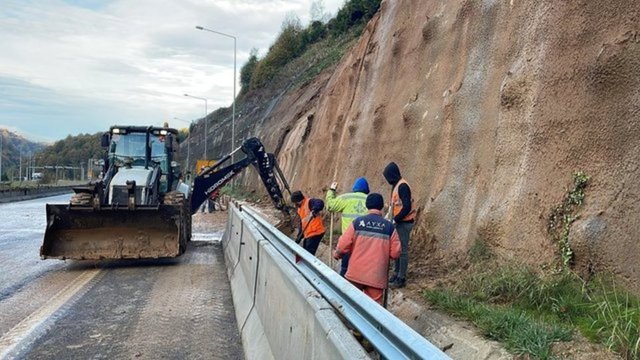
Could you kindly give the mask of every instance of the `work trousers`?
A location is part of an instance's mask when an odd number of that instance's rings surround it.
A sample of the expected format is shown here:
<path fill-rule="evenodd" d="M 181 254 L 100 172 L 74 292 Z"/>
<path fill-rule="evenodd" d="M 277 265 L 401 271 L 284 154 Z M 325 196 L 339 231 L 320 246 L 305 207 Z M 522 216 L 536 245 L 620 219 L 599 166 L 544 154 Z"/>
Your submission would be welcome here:
<path fill-rule="evenodd" d="M 394 271 L 397 278 L 402 280 L 406 279 L 407 270 L 408 266 L 408 249 L 410 236 L 413 226 L 413 222 L 398 222 L 395 226 L 397 232 L 401 243 L 401 251 L 400 256 L 395 262 Z"/>
<path fill-rule="evenodd" d="M 343 278 L 344 277 L 348 268 L 349 261 L 350 257 L 350 255 L 348 252 L 346 255 L 345 253 L 341 259 L 341 265 L 340 274 Z"/>
<path fill-rule="evenodd" d="M 361 284 L 356 282 L 350 281 L 355 287 L 361 290 L 368 296 L 372 299 L 377 302 L 381 305 L 383 305 L 383 299 L 384 289 L 378 288 L 373 287 Z"/>
<path fill-rule="evenodd" d="M 323 237 L 324 237 L 324 233 L 321 234 L 312 236 L 303 240 L 303 248 L 313 255 L 315 256 L 315 254 L 319 246 L 319 244 Z"/>

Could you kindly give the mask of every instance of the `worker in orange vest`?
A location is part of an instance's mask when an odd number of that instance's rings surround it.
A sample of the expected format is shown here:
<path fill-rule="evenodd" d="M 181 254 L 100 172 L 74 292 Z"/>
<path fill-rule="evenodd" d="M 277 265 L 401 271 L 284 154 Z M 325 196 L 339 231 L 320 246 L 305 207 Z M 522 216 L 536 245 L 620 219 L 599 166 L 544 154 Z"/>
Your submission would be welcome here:
<path fill-rule="evenodd" d="M 399 169 L 396 163 L 390 162 L 384 169 L 383 174 L 388 183 L 392 186 L 392 190 L 390 206 L 391 215 L 400 239 L 401 247 L 400 257 L 395 261 L 394 268 L 394 275 L 389 279 L 391 288 L 400 288 L 406 286 L 406 277 L 408 266 L 408 249 L 410 237 L 416 215 L 416 211 L 409 184 L 402 177 Z"/>
<path fill-rule="evenodd" d="M 314 256 L 320 243 L 325 233 L 325 229 L 323 220 L 321 213 L 324 207 L 324 202 L 320 199 L 308 198 L 300 191 L 294 191 L 291 195 L 291 202 L 297 206 L 297 210 L 300 220 L 297 242 L 298 244 L 303 239 L 303 247 Z"/>

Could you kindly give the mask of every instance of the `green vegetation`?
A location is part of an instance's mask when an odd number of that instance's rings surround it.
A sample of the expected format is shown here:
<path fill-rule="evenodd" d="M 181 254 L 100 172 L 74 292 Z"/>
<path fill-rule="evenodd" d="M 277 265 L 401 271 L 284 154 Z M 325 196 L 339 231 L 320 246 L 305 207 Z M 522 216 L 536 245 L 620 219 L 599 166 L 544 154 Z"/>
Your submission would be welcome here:
<path fill-rule="evenodd" d="M 249 61 L 241 68 L 240 75 L 243 93 L 266 86 L 287 64 L 307 53 L 310 48 L 322 43 L 323 47 L 315 46 L 314 56 L 307 55 L 310 61 L 306 67 L 304 78 L 308 79 L 316 75 L 326 67 L 336 63 L 345 51 L 344 46 L 354 38 L 358 36 L 366 23 L 376 13 L 379 8 L 381 0 L 347 0 L 334 18 L 325 23 L 323 21 L 323 16 L 317 8 L 313 11 L 311 23 L 305 28 L 296 17 L 288 17 L 283 23 L 281 32 L 267 53 L 262 59 L 258 59 L 256 51 L 252 51 Z M 329 47 L 328 51 L 317 51 L 324 47 Z"/>
<path fill-rule="evenodd" d="M 587 284 L 576 275 L 569 271 L 555 272 L 548 274 L 541 273 L 521 264 L 498 265 L 489 261 L 482 261 L 471 267 L 457 285 L 424 291 L 425 298 L 438 308 L 468 320 L 475 324 L 486 337 L 502 342 L 508 350 L 514 353 L 541 359 L 552 359 L 551 344 L 557 341 L 569 341 L 573 331 L 578 330 L 590 340 L 604 345 L 628 359 L 640 359 L 640 338 L 639 334 L 640 316 L 640 300 L 615 285 L 612 277 L 599 276 Z"/>
<path fill-rule="evenodd" d="M 591 286 L 593 292 L 586 316 L 585 325 L 580 328 L 588 338 L 602 343 L 627 359 L 640 359 L 640 299 L 630 294 L 615 284 L 612 276 L 598 278 Z"/>
<path fill-rule="evenodd" d="M 306 65 L 299 73 L 297 80 L 294 84 L 294 88 L 307 83 L 312 80 L 325 69 L 335 64 L 337 64 L 347 50 L 359 37 L 362 27 L 358 27 L 340 37 L 332 38 L 328 38 L 311 46 L 308 51 L 299 58 L 299 62 Z"/>
<path fill-rule="evenodd" d="M 105 151 L 101 146 L 101 133 L 95 134 L 81 134 L 74 136 L 69 135 L 65 139 L 57 141 L 52 145 L 45 148 L 36 154 L 37 166 L 60 167 L 69 167 L 65 169 L 37 168 L 43 175 L 40 183 L 51 183 L 61 179 L 80 179 L 82 176 L 80 169 L 84 169 L 87 172 L 92 169 L 87 169 L 89 159 L 103 159 Z"/>
<path fill-rule="evenodd" d="M 479 238 L 472 244 L 472 246 L 469 251 L 469 256 L 470 262 L 474 264 L 492 259 L 494 255 L 486 242 Z"/>
<path fill-rule="evenodd" d="M 584 201 L 585 195 L 584 191 L 590 179 L 584 172 L 578 171 L 573 174 L 573 189 L 568 191 L 562 203 L 553 209 L 548 220 L 548 226 L 547 230 L 550 235 L 552 240 L 558 244 L 560 251 L 563 268 L 569 268 L 573 259 L 573 252 L 570 247 L 569 240 L 570 229 L 573 222 L 578 219 L 577 211 Z"/>
<path fill-rule="evenodd" d="M 2 175 L 0 181 L 17 181 L 26 176 L 30 162 L 36 152 L 45 147 L 46 145 L 30 141 L 25 138 L 6 129 L 0 129 L 0 136 L 2 163 Z M 22 170 L 22 174 L 18 173 Z"/>
<path fill-rule="evenodd" d="M 571 225 L 578 217 L 578 211 L 585 199 L 585 190 L 590 178 L 584 172 L 575 172 L 573 176 L 573 188 L 568 191 L 561 204 L 554 208 L 548 220 L 548 230 L 552 240 L 559 245 L 562 258 L 562 267 L 560 271 L 542 272 L 521 264 L 499 264 L 487 243 L 481 239 L 477 239 L 468 252 L 471 266 L 456 284 L 424 292 L 424 296 L 435 306 L 472 322 L 488 337 L 502 342 L 508 350 L 516 354 L 542 359 L 553 358 L 551 343 L 558 341 L 569 341 L 573 331 L 577 330 L 590 340 L 602 344 L 627 359 L 640 359 L 640 300 L 616 285 L 613 276 L 598 275 L 587 283 L 570 270 L 573 253 L 569 245 L 569 233 Z"/>
<path fill-rule="evenodd" d="M 443 290 L 435 290 L 425 293 L 426 298 L 441 308 L 456 315 L 469 319 L 478 327 L 485 337 L 502 342 L 508 350 L 518 354 L 528 354 L 537 358 L 546 359 L 551 357 L 550 344 L 556 341 L 568 341 L 571 337 L 571 330 L 555 324 L 548 324 L 534 319 L 525 313 L 512 308 L 486 305 L 470 298 L 458 296 L 453 293 Z"/>
<path fill-rule="evenodd" d="M 242 66 L 240 72 L 241 94 L 246 93 L 250 87 L 253 74 L 258 63 L 257 50 L 256 48 L 253 48 L 250 53 L 250 56 L 246 64 Z"/>
<path fill-rule="evenodd" d="M 105 150 L 101 146 L 101 132 L 94 134 L 81 134 L 74 136 L 68 135 L 65 139 L 57 141 L 51 146 L 47 147 L 37 154 L 39 164 L 63 166 L 75 166 L 86 165 L 88 159 L 93 158 L 103 158 Z"/>
<path fill-rule="evenodd" d="M 381 0 L 348 0 L 338 12 L 336 16 L 327 23 L 328 32 L 334 36 L 339 36 L 348 32 L 352 28 L 366 22 L 373 17 L 380 7 Z"/>

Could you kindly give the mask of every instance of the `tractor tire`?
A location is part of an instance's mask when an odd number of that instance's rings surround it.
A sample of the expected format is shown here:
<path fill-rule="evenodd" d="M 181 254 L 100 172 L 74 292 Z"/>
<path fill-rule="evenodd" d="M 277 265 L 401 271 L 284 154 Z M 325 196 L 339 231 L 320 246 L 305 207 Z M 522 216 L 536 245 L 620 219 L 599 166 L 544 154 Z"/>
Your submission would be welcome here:
<path fill-rule="evenodd" d="M 185 203 L 185 194 L 177 191 L 172 191 L 165 194 L 164 199 L 164 204 L 167 205 L 181 205 Z"/>
<path fill-rule="evenodd" d="M 92 204 L 93 195 L 88 193 L 75 193 L 77 194 L 73 194 L 70 200 L 70 204 L 72 205 L 81 206 L 91 206 Z"/>
<path fill-rule="evenodd" d="M 165 205 L 178 205 L 183 207 L 182 215 L 182 219 L 180 221 L 180 235 L 181 237 L 180 242 L 181 254 L 186 250 L 187 244 L 191 239 L 192 226 L 192 222 L 190 208 L 189 204 L 185 197 L 184 193 L 176 191 L 173 191 L 166 193 L 163 200 Z"/>

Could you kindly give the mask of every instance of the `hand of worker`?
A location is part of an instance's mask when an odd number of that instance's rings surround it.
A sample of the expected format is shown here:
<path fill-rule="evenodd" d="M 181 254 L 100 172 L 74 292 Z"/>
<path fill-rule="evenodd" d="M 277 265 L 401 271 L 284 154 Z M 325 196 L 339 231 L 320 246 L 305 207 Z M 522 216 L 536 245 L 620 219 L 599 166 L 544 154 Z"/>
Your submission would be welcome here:
<path fill-rule="evenodd" d="M 336 249 L 333 253 L 333 258 L 337 260 L 338 260 L 342 257 L 339 251 L 337 250 Z"/>
<path fill-rule="evenodd" d="M 333 191 L 335 191 L 337 189 L 338 183 L 336 182 L 332 182 L 329 189 Z"/>

